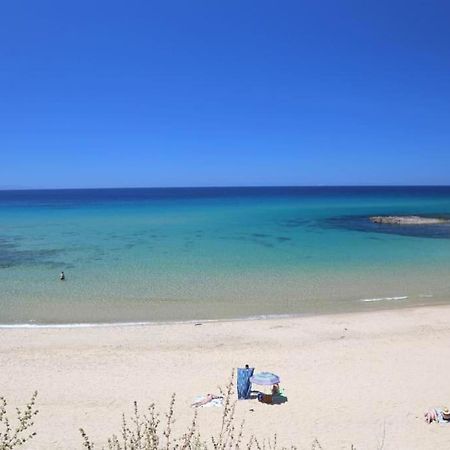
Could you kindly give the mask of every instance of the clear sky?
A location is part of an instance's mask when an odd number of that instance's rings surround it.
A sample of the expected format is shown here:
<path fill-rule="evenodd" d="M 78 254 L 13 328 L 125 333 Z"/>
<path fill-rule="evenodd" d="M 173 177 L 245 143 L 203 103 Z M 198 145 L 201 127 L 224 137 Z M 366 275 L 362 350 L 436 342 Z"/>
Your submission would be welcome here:
<path fill-rule="evenodd" d="M 241 0 L 77 1 L 17 0 L 0 3 L 0 188 L 164 186 L 417 184 L 450 184 L 450 3 L 446 1 L 388 0 L 252 1 Z"/>

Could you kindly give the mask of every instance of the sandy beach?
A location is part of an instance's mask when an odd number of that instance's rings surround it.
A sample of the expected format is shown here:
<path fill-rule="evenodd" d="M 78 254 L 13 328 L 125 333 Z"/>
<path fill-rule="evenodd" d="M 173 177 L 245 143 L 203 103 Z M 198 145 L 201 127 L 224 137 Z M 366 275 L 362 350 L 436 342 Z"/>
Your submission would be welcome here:
<path fill-rule="evenodd" d="M 134 399 L 143 407 L 155 401 L 165 411 L 173 391 L 177 394 L 175 430 L 182 430 L 192 419 L 193 411 L 190 404 L 197 395 L 218 392 L 217 386 L 226 384 L 232 369 L 247 363 L 259 370 L 273 371 L 280 375 L 288 400 L 284 405 L 268 406 L 253 400 L 237 402 L 237 419 L 245 419 L 247 434 L 254 433 L 261 439 L 277 432 L 279 444 L 308 449 L 316 437 L 324 449 L 349 449 L 352 443 L 358 449 L 448 449 L 450 426 L 423 423 L 422 413 L 428 407 L 450 405 L 450 390 L 445 382 L 450 368 L 450 307 L 439 306 L 402 310 L 266 320 L 169 324 L 80 328 L 4 328 L 0 330 L 0 393 L 8 399 L 11 407 L 24 404 L 36 388 L 39 392 L 38 403 L 40 412 L 36 421 L 37 437 L 26 447 L 36 449 L 81 449 L 79 427 L 84 427 L 95 443 L 103 444 L 110 434 L 119 430 L 122 412 L 131 412 Z M 205 437 L 219 426 L 222 408 L 200 408 L 199 421 Z"/>

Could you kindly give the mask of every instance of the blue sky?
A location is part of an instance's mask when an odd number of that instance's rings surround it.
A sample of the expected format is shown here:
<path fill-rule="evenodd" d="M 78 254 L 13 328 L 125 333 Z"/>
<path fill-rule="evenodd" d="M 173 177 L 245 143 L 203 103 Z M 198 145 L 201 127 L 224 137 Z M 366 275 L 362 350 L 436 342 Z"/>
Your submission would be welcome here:
<path fill-rule="evenodd" d="M 450 3 L 446 1 L 270 1 L 126 1 L 41 1 L 21 0 L 0 3 L 0 188 L 164 186 L 416 184 L 450 184 Z"/>

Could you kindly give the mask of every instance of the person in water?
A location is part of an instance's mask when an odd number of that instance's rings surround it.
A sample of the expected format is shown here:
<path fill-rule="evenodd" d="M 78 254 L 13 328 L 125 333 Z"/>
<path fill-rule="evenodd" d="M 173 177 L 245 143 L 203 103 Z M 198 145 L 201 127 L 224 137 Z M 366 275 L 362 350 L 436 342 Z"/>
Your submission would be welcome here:
<path fill-rule="evenodd" d="M 60 280 L 63 281 L 65 280 L 65 275 L 63 271 L 62 271 L 60 275 Z"/>

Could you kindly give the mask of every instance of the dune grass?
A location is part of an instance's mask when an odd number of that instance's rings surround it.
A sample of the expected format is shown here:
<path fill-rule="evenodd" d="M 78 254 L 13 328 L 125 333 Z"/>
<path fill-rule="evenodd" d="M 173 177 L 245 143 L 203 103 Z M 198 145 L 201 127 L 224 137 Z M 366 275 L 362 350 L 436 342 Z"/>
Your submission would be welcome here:
<path fill-rule="evenodd" d="M 14 420 L 11 420 L 7 407 L 8 407 L 7 401 L 4 397 L 0 396 L 0 450 L 8 450 L 16 448 L 23 445 L 32 439 L 37 433 L 33 431 L 34 423 L 34 417 L 39 413 L 35 406 L 37 396 L 37 392 L 34 392 L 29 402 L 21 409 L 16 407 L 16 416 Z"/>
<path fill-rule="evenodd" d="M 220 390 L 224 398 L 220 430 L 215 435 L 209 435 L 199 428 L 197 420 L 197 410 L 194 411 L 191 423 L 183 433 L 177 435 L 172 427 L 175 421 L 175 394 L 172 395 L 167 412 L 161 414 L 153 402 L 143 413 L 135 401 L 132 416 L 122 415 L 122 425 L 120 430 L 108 438 L 106 447 L 99 446 L 90 439 L 86 428 L 80 428 L 81 438 L 80 447 L 90 450 L 104 449 L 113 450 L 218 450 L 232 449 L 279 450 L 286 449 L 286 447 L 279 447 L 276 434 L 265 438 L 258 438 L 253 435 L 244 438 L 245 421 L 237 422 L 235 415 L 236 401 L 233 396 L 234 388 L 234 378 L 232 377 L 224 390 Z M 12 450 L 25 445 L 38 434 L 34 430 L 34 418 L 39 412 L 36 406 L 37 391 L 33 393 L 30 401 L 21 409 L 16 407 L 16 414 L 12 420 L 7 408 L 8 404 L 5 398 L 0 396 L 0 450 Z M 324 450 L 316 438 L 311 445 L 310 450 Z M 293 445 L 287 448 L 292 450 L 298 448 Z M 350 450 L 357 450 L 352 444 Z M 93 423 L 86 426 L 92 427 Z"/>
<path fill-rule="evenodd" d="M 248 438 L 244 439 L 244 421 L 238 423 L 235 417 L 236 400 L 233 399 L 234 385 L 233 375 L 222 393 L 224 397 L 223 411 L 220 430 L 216 435 L 207 436 L 199 429 L 197 421 L 197 411 L 194 412 L 190 426 L 180 435 L 175 435 L 172 426 L 175 421 L 175 394 L 172 395 L 168 411 L 162 415 L 157 411 L 155 404 L 151 404 L 143 414 L 135 401 L 133 415 L 128 418 L 123 414 L 121 432 L 113 435 L 107 439 L 107 450 L 167 450 L 178 449 L 183 450 L 187 449 L 204 450 L 209 449 L 220 450 L 241 448 L 263 450 L 274 450 L 278 448 L 276 435 L 262 440 L 258 439 L 253 435 Z M 84 447 L 88 450 L 92 450 L 97 448 L 84 429 L 80 429 Z M 320 450 L 320 445 L 313 444 L 313 449 Z M 290 449 L 296 449 L 292 445 Z"/>

